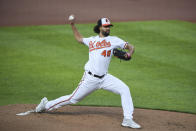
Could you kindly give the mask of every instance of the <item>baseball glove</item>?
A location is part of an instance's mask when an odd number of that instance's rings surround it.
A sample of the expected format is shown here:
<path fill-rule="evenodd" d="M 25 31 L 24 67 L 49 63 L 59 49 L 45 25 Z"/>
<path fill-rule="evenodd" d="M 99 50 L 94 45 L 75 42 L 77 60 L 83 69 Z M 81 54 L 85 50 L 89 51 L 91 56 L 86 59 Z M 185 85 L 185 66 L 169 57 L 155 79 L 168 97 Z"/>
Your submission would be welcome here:
<path fill-rule="evenodd" d="M 126 53 L 127 55 L 127 52 L 126 51 L 120 50 L 116 48 L 114 49 L 113 50 L 113 55 L 118 58 L 124 60 L 128 61 L 129 59 L 130 61 L 131 57 L 127 57 Z"/>

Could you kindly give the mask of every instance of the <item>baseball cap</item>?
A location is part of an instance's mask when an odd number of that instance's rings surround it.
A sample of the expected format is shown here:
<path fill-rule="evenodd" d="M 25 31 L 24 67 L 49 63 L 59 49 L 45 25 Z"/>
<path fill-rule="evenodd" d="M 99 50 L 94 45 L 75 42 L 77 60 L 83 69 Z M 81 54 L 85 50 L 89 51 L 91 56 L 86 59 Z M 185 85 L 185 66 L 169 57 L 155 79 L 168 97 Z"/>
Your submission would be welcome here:
<path fill-rule="evenodd" d="M 113 26 L 108 18 L 102 18 L 98 20 L 97 23 L 98 26 Z"/>

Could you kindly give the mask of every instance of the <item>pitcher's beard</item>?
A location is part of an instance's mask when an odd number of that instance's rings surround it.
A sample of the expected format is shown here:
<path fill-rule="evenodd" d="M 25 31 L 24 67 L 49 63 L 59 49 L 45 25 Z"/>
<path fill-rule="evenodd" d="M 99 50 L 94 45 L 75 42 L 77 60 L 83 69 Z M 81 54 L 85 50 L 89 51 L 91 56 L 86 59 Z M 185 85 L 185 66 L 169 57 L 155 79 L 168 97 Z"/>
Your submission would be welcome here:
<path fill-rule="evenodd" d="M 108 36 L 110 35 L 110 31 L 104 31 L 106 32 L 101 32 L 103 36 L 107 37 Z"/>

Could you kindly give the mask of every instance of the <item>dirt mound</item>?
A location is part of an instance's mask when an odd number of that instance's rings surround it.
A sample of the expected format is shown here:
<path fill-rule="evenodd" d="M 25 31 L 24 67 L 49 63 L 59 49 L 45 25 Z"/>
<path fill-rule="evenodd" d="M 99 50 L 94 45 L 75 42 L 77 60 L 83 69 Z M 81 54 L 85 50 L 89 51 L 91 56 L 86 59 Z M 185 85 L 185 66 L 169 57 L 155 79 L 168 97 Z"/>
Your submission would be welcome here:
<path fill-rule="evenodd" d="M 0 106 L 0 131 L 9 131 L 13 130 L 18 131 L 40 131 L 44 130 L 51 131 L 57 130 L 58 131 L 100 131 L 100 130 L 107 131 L 129 131 L 134 129 L 129 128 L 121 127 L 121 122 L 123 118 L 122 113 L 122 108 L 118 107 L 100 107 L 78 106 L 66 106 L 52 112 L 48 113 L 32 113 L 28 115 L 24 116 L 16 116 L 17 113 L 24 112 L 35 108 L 36 105 L 24 105 L 21 104 L 17 105 Z M 143 128 L 140 130 L 147 131 L 188 131 L 196 131 L 196 115 L 192 114 L 181 113 L 164 111 L 154 110 L 139 109 L 135 109 L 134 118 L 137 122 L 141 124 Z"/>

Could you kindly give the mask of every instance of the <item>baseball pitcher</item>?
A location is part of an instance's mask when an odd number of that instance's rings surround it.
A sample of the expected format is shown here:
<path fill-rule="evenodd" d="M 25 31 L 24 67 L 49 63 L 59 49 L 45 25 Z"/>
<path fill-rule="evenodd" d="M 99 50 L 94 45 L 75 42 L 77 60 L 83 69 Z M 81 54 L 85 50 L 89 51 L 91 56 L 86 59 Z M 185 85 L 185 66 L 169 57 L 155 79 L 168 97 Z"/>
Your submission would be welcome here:
<path fill-rule="evenodd" d="M 77 88 L 73 92 L 72 94 L 63 96 L 54 100 L 48 101 L 46 97 L 43 98 L 38 106 L 36 107 L 35 111 L 38 112 L 50 111 L 69 104 L 75 104 L 80 101 L 86 96 L 96 90 L 101 89 L 107 90 L 120 95 L 121 97 L 121 101 L 123 110 L 124 118 L 121 126 L 127 127 L 136 128 L 141 128 L 140 125 L 133 121 L 133 113 L 134 109 L 132 99 L 129 88 L 126 84 L 119 79 L 112 75 L 108 73 L 108 68 L 113 54 L 123 60 L 130 60 L 134 52 L 134 47 L 128 43 L 119 38 L 115 36 L 110 36 L 110 28 L 113 26 L 108 18 L 102 18 L 97 21 L 97 25 L 94 28 L 94 32 L 98 34 L 97 36 L 93 36 L 91 37 L 85 38 L 80 34 L 75 26 L 75 20 L 73 15 L 69 16 L 69 21 L 73 31 L 76 40 L 80 43 L 88 47 L 89 49 L 89 59 L 84 68 L 84 74 Z M 118 48 L 129 50 L 126 52 L 118 50 Z"/>

